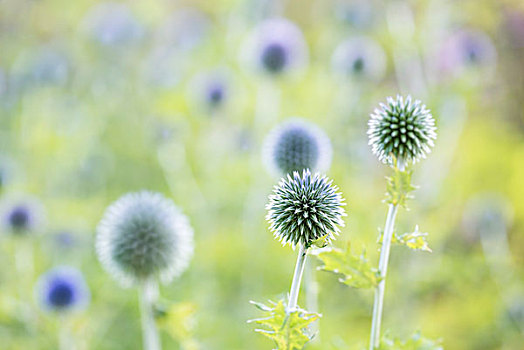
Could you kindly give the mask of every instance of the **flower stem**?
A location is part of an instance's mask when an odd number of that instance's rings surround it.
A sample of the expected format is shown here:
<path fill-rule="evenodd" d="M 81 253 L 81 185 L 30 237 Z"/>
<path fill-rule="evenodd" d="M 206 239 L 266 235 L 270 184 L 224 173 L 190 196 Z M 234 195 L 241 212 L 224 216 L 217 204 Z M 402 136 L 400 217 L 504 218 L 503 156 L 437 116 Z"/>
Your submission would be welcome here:
<path fill-rule="evenodd" d="M 303 273 L 307 255 L 307 250 L 303 244 L 299 244 L 299 250 L 293 278 L 289 297 L 289 301 L 288 306 L 286 312 L 292 312 L 296 309 L 301 280 Z"/>
<path fill-rule="evenodd" d="M 158 293 L 158 287 L 155 280 L 146 280 L 141 284 L 139 293 L 142 329 L 143 335 L 143 350 L 161 350 L 161 346 L 159 334 L 156 325 L 156 323 L 153 311 L 153 304 L 157 297 Z"/>
<path fill-rule="evenodd" d="M 373 350 L 379 347 L 380 343 L 380 330 L 382 315 L 387 271 L 389 256 L 397 211 L 398 209 L 398 205 L 390 204 L 388 210 L 382 242 L 381 252 L 379 262 L 379 271 L 381 279 L 376 289 L 373 310 L 371 331 L 370 344 L 370 350 Z M 404 172 L 404 163 L 400 158 L 397 164 L 400 170 Z"/>

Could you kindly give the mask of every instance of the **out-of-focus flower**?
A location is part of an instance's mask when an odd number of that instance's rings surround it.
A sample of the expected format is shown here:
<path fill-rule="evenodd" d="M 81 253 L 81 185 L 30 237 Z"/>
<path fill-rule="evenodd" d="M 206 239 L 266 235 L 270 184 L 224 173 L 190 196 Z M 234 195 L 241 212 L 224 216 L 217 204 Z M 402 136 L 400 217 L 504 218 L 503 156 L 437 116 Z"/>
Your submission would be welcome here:
<path fill-rule="evenodd" d="M 426 154 L 430 152 L 436 138 L 436 131 L 435 122 L 430 112 L 422 102 L 418 100 L 412 100 L 410 96 L 404 99 L 401 95 L 395 99 L 388 97 L 386 104 L 380 104 L 380 108 L 374 110 L 370 117 L 368 124 L 368 131 L 369 143 L 372 147 L 373 153 L 384 163 L 392 164 L 394 159 L 415 163 L 421 158 L 425 158 Z"/>
<path fill-rule="evenodd" d="M 332 57 L 332 68 L 335 73 L 344 77 L 364 78 L 376 81 L 381 79 L 384 75 L 386 66 L 386 57 L 383 50 L 374 40 L 363 37 L 356 37 L 347 40 L 339 44 L 335 50 Z"/>
<path fill-rule="evenodd" d="M 476 196 L 469 200 L 463 213 L 462 226 L 465 237 L 469 242 L 475 242 L 479 240 L 481 236 L 485 235 L 487 237 L 492 236 L 496 236 L 500 234 L 505 235 L 508 225 L 512 219 L 512 211 L 511 206 L 507 199 L 500 194 L 490 193 L 483 193 Z"/>
<path fill-rule="evenodd" d="M 164 22 L 159 29 L 156 36 L 156 45 L 173 49 L 180 53 L 189 51 L 195 48 L 202 43 L 205 38 L 209 33 L 211 29 L 211 21 L 204 13 L 197 9 L 191 8 L 183 8 L 172 13 Z"/>
<path fill-rule="evenodd" d="M 298 118 L 294 118 L 279 125 L 268 134 L 264 143 L 262 156 L 267 167 L 270 172 L 280 177 L 298 171 L 300 174 L 304 169 L 309 169 L 314 172 L 323 172 L 327 171 L 331 164 L 332 152 L 330 140 L 324 132 L 315 125 Z"/>
<path fill-rule="evenodd" d="M 495 48 L 491 40 L 487 35 L 480 31 L 472 30 L 464 30 L 456 33 L 451 36 L 445 41 L 438 54 L 438 66 L 441 71 L 448 74 L 459 75 L 465 69 L 475 67 L 491 67 L 495 65 L 497 56 Z"/>
<path fill-rule="evenodd" d="M 97 229 L 96 245 L 97 255 L 104 268 L 124 285 L 159 277 L 164 283 L 168 283 L 186 269 L 193 252 L 193 231 L 189 224 L 187 217 L 176 207 L 172 201 L 157 193 L 144 191 L 125 195 L 108 207 Z"/>
<path fill-rule="evenodd" d="M 70 267 L 62 266 L 51 269 L 39 278 L 35 290 L 38 302 L 43 309 L 47 311 L 58 312 L 66 312 L 76 310 L 82 310 L 88 306 L 90 299 L 90 292 L 81 272 L 77 269 Z"/>
<path fill-rule="evenodd" d="M 270 224 L 270 229 L 278 240 L 284 245 L 288 243 L 292 245 L 302 244 L 307 248 L 317 240 L 323 237 L 328 244 L 340 230 L 339 226 L 345 225 L 341 217 L 346 215 L 343 208 L 344 200 L 337 186 L 332 185 L 332 181 L 325 177 L 318 174 L 312 175 L 309 170 L 304 170 L 301 175 L 297 172 L 282 178 L 278 185 L 274 189 L 273 194 L 269 196 L 269 202 L 266 207 L 268 211 L 266 219 Z"/>
<path fill-rule="evenodd" d="M 373 6 L 371 2 L 367 0 L 361 0 L 353 1 L 349 2 L 344 0 L 340 0 L 335 2 L 334 11 L 335 9 L 335 16 L 344 22 L 354 27 L 359 28 L 367 28 L 372 24 L 373 20 L 373 14 L 377 11 L 374 11 Z"/>
<path fill-rule="evenodd" d="M 3 206 L 3 226 L 6 231 L 16 235 L 25 235 L 40 230 L 44 220 L 44 212 L 43 207 L 38 200 L 31 198 L 14 201 L 6 201 Z"/>
<path fill-rule="evenodd" d="M 110 47 L 116 47 L 125 46 L 136 42 L 142 38 L 144 30 L 137 20 L 128 6 L 123 3 L 108 2 L 99 3 L 92 7 L 86 15 L 83 22 L 85 29 L 92 40 L 103 46 Z"/>
<path fill-rule="evenodd" d="M 70 72 L 70 62 L 66 55 L 61 51 L 49 46 L 41 46 L 23 52 L 19 55 L 14 63 L 11 71 L 10 80 L 11 85 L 17 89 L 21 89 L 39 85 L 62 85 L 66 83 Z"/>
<path fill-rule="evenodd" d="M 189 94 L 192 101 L 199 106 L 204 106 L 208 109 L 216 109 L 224 106 L 227 102 L 229 96 L 231 83 L 229 77 L 228 71 L 219 69 L 209 72 L 201 73 L 195 76 L 189 85 L 190 89 Z"/>
<path fill-rule="evenodd" d="M 305 65 L 308 59 L 308 53 L 307 46 L 301 31 L 297 26 L 288 20 L 280 18 L 274 18 L 265 20 L 257 26 L 247 40 L 243 49 L 243 54 L 249 66 L 271 75 L 278 75 L 293 71 Z"/>

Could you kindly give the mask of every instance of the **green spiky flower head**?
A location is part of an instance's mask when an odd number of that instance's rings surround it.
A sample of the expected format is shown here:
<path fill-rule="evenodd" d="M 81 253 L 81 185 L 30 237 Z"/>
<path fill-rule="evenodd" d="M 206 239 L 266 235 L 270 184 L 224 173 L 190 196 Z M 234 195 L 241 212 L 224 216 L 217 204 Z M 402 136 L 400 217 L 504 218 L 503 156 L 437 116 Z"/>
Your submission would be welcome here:
<path fill-rule="evenodd" d="M 327 244 L 340 232 L 339 227 L 345 225 L 341 217 L 346 215 L 343 208 L 345 204 L 338 187 L 332 184 L 332 180 L 318 174 L 312 175 L 309 170 L 304 170 L 301 175 L 294 171 L 292 176 L 288 175 L 279 182 L 278 186 L 275 186 L 273 194 L 269 196 L 269 203 L 265 206 L 268 211 L 266 218 L 275 237 L 284 245 L 288 243 L 294 246 L 301 243 L 307 248 L 322 237 Z"/>
<path fill-rule="evenodd" d="M 386 104 L 381 103 L 379 108 L 375 109 L 371 115 L 368 124 L 368 131 L 369 143 L 372 147 L 373 152 L 383 163 L 393 164 L 395 159 L 414 163 L 423 158 L 430 152 L 436 138 L 436 131 L 435 122 L 431 113 L 421 101 L 417 100 L 412 100 L 411 95 L 404 99 L 401 95 L 396 98 L 388 97 Z"/>
<path fill-rule="evenodd" d="M 125 286 L 158 277 L 166 284 L 186 269 L 193 252 L 193 231 L 186 216 L 177 208 L 171 200 L 158 193 L 143 191 L 126 194 L 108 207 L 97 229 L 96 248 L 98 257 L 105 269 Z"/>

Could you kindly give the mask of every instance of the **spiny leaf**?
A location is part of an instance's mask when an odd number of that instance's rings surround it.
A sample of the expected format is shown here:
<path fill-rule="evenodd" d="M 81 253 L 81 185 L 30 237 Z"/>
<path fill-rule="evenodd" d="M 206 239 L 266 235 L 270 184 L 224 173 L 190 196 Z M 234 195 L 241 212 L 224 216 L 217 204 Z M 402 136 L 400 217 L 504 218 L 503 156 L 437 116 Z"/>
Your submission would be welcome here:
<path fill-rule="evenodd" d="M 193 344 L 195 345 L 188 348 L 198 348 L 197 344 L 193 337 L 196 324 L 196 320 L 195 315 L 197 306 L 189 302 L 182 302 L 180 303 L 175 303 L 165 306 L 157 306 L 156 310 L 156 316 L 159 326 L 162 328 L 176 340 L 181 343 L 188 344 Z"/>
<path fill-rule="evenodd" d="M 423 232 L 419 232 L 419 228 L 417 224 L 414 232 L 409 233 L 405 233 L 401 235 L 394 233 L 392 239 L 392 244 L 401 245 L 413 250 L 418 250 L 423 251 L 432 252 L 427 240 L 428 233 Z M 383 240 L 383 232 L 381 231 L 378 239 L 378 243 L 381 244 Z"/>
<path fill-rule="evenodd" d="M 393 167 L 394 172 L 392 176 L 386 177 L 387 183 L 387 188 L 385 202 L 390 204 L 397 205 L 401 206 L 407 209 L 406 201 L 413 198 L 412 191 L 418 188 L 411 184 L 412 171 L 410 170 L 401 171 L 398 167 Z"/>
<path fill-rule="evenodd" d="M 350 245 L 349 242 L 345 250 L 333 247 L 311 253 L 316 256 L 322 261 L 323 265 L 317 269 L 332 272 L 340 276 L 339 281 L 349 286 L 356 288 L 375 288 L 381 280 L 377 269 L 371 266 L 371 265 L 366 258 L 364 250 L 361 255 L 352 255 Z"/>
<path fill-rule="evenodd" d="M 308 312 L 302 309 L 298 309 L 292 312 L 286 313 L 286 305 L 283 299 L 277 303 L 269 301 L 270 305 L 267 305 L 252 301 L 250 302 L 263 312 L 264 317 L 247 321 L 250 323 L 255 323 L 264 327 L 256 330 L 255 331 L 273 340 L 279 350 L 298 350 L 303 348 L 306 343 L 310 341 L 312 337 L 308 333 L 307 327 L 313 322 L 320 318 L 320 314 Z"/>
<path fill-rule="evenodd" d="M 444 350 L 441 344 L 441 340 L 434 340 L 427 338 L 423 337 L 420 332 L 416 332 L 406 340 L 390 337 L 387 333 L 382 337 L 380 345 L 377 350 Z"/>

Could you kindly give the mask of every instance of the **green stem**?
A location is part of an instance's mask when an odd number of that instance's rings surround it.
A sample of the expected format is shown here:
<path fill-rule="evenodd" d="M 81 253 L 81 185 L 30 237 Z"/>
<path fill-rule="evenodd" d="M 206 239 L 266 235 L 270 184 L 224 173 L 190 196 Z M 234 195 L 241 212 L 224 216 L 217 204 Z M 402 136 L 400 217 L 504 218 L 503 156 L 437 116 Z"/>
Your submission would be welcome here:
<path fill-rule="evenodd" d="M 376 289 L 374 302 L 371 333 L 370 344 L 370 350 L 376 349 L 380 343 L 380 329 L 383 307 L 384 296 L 388 262 L 394 226 L 394 223 L 397 211 L 397 205 L 390 204 L 387 216 L 385 229 L 384 231 L 381 251 L 379 263 L 379 271 L 381 279 Z"/>
<path fill-rule="evenodd" d="M 139 294 L 141 314 L 141 320 L 143 336 L 143 350 L 161 350 L 161 343 L 154 315 L 153 304 L 158 296 L 158 287 L 155 280 L 146 280 L 141 284 Z"/>
<path fill-rule="evenodd" d="M 380 343 L 380 330 L 383 308 L 387 272 L 389 256 L 397 211 L 398 209 L 398 205 L 390 204 L 388 210 L 382 242 L 379 264 L 379 272 L 381 279 L 376 289 L 373 310 L 370 343 L 370 350 L 373 350 L 379 347 Z M 405 162 L 399 158 L 397 165 L 400 170 L 404 171 Z"/>
<path fill-rule="evenodd" d="M 289 301 L 287 309 L 288 313 L 296 310 L 298 297 L 300 286 L 301 280 L 303 273 L 307 255 L 307 250 L 303 244 L 299 244 L 299 250 L 296 264 L 293 278 L 289 297 Z"/>

